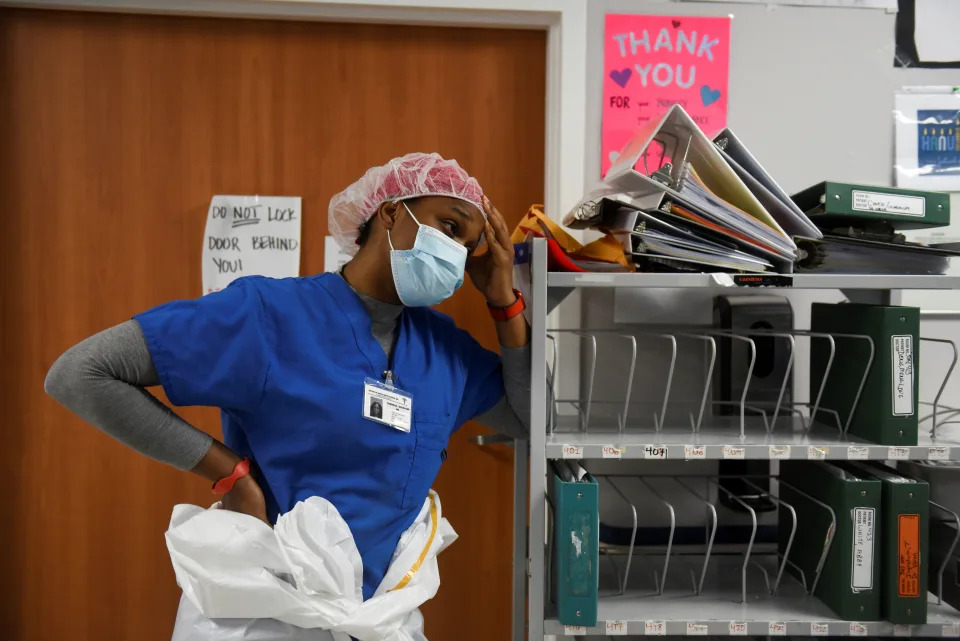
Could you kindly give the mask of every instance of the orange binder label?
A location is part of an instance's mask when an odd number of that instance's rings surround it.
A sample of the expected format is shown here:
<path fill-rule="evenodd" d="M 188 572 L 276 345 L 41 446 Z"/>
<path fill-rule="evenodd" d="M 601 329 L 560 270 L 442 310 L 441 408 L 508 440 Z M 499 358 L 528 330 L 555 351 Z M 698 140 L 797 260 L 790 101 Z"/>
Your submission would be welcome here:
<path fill-rule="evenodd" d="M 898 525 L 898 595 L 902 597 L 918 597 L 920 590 L 920 551 L 919 547 L 920 531 L 919 514 L 900 514 Z"/>

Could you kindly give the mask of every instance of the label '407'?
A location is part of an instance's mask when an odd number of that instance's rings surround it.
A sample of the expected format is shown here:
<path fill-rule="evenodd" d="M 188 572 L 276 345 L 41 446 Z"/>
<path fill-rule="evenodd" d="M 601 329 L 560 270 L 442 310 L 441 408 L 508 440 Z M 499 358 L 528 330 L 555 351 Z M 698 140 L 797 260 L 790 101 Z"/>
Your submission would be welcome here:
<path fill-rule="evenodd" d="M 668 450 L 666 446 L 658 445 L 648 445 L 644 447 L 644 459 L 666 459 Z"/>

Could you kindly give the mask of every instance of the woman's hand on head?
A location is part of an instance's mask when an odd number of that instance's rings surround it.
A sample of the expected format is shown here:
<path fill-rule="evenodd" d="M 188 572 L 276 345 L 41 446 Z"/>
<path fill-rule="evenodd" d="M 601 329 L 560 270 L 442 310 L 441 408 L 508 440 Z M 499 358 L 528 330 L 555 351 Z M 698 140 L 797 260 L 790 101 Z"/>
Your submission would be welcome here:
<path fill-rule="evenodd" d="M 467 262 L 466 269 L 474 285 L 486 298 L 489 305 L 496 307 L 505 307 L 511 305 L 516 299 L 513 289 L 513 275 L 514 249 L 506 222 L 502 215 L 484 195 L 483 204 L 486 215 L 485 234 L 487 241 L 487 249 L 483 254 L 472 256 Z"/>
<path fill-rule="evenodd" d="M 223 495 L 220 506 L 225 509 L 250 515 L 269 524 L 266 512 L 265 498 L 259 485 L 252 476 L 248 475 L 238 479 L 230 491 Z"/>

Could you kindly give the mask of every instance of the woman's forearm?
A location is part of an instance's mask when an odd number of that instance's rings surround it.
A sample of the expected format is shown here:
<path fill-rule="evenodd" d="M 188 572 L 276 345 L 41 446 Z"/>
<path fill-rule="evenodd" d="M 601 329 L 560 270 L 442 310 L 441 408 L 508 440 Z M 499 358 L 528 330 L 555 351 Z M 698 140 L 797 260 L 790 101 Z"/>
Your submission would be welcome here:
<path fill-rule="evenodd" d="M 188 423 L 153 396 L 146 388 L 160 382 L 142 331 L 137 321 L 129 321 L 87 339 L 64 353 L 52 366 L 45 381 L 45 389 L 50 395 L 79 416 L 112 437 L 144 455 L 214 481 L 229 476 L 241 457 L 222 443 Z M 268 521 L 263 493 L 254 478 L 248 475 L 236 482 L 233 489 L 221 498 L 223 507 Z"/>
<path fill-rule="evenodd" d="M 189 424 L 157 399 L 146 388 L 160 383 L 142 332 L 136 321 L 129 321 L 88 338 L 67 351 L 54 363 L 46 377 L 45 386 L 47 393 L 76 414 L 105 433 L 144 455 L 184 470 L 195 469 L 210 449 L 214 438 Z"/>
<path fill-rule="evenodd" d="M 516 438 L 528 438 L 530 427 L 530 392 L 531 388 L 530 367 L 530 346 L 514 348 L 503 346 L 501 350 L 504 388 L 505 392 L 504 397 L 490 410 L 475 418 L 478 422 L 492 429 Z"/>

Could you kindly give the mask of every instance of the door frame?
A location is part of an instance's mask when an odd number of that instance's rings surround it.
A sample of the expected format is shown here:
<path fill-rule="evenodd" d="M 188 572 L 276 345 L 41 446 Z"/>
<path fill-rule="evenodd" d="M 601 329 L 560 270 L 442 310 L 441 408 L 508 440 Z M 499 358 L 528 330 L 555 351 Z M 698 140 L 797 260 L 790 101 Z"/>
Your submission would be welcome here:
<path fill-rule="evenodd" d="M 547 31 L 544 173 L 544 210 L 558 220 L 581 199 L 586 180 L 586 124 L 587 0 L 123 0 L 0 0 L 0 6 L 36 9 L 69 10 L 237 18 L 491 28 L 511 28 Z M 546 502 L 527 500 L 528 475 L 527 462 L 529 449 L 542 453 L 544 436 L 533 434 L 533 442 L 515 442 L 512 556 L 512 640 L 543 639 L 544 586 L 528 586 L 529 577 L 544 577 L 544 556 L 528 556 L 527 549 L 540 549 L 546 533 Z M 546 471 L 542 455 L 533 457 L 529 474 L 545 476 Z M 545 421 L 545 408 L 532 408 L 534 424 Z M 580 317 L 576 306 L 558 317 L 561 326 L 565 317 Z M 538 350 L 532 357 L 542 359 L 546 356 Z"/>

